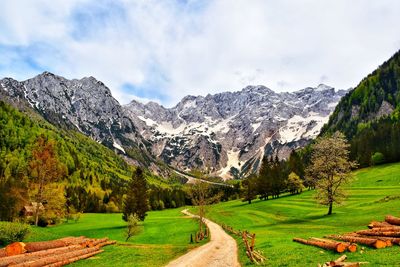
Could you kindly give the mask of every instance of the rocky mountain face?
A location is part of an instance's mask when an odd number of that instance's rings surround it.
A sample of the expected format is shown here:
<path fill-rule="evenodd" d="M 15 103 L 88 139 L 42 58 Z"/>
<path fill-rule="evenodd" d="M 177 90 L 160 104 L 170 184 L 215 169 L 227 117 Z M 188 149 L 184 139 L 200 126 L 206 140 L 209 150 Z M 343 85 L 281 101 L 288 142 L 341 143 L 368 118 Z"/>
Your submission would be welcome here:
<path fill-rule="evenodd" d="M 346 91 L 332 88 L 325 85 L 289 93 L 277 93 L 263 86 L 249 86 L 238 92 L 229 92 L 204 96 L 186 96 L 174 108 L 166 108 L 154 102 L 143 104 L 133 100 L 129 105 L 122 106 L 112 97 L 111 92 L 104 84 L 92 77 L 70 80 L 47 72 L 33 78 L 20 82 L 10 78 L 0 79 L 0 95 L 7 98 L 16 105 L 23 102 L 35 110 L 51 123 L 64 128 L 77 130 L 97 141 L 113 149 L 127 160 L 137 164 L 141 162 L 160 174 L 159 169 L 155 166 L 158 159 L 177 169 L 186 171 L 197 168 L 207 172 L 224 178 L 241 177 L 250 172 L 257 170 L 261 158 L 265 155 L 277 155 L 281 158 L 287 157 L 292 149 L 306 145 L 310 140 L 318 135 L 323 124 L 327 122 L 330 114 Z"/>
<path fill-rule="evenodd" d="M 47 120 L 53 124 L 69 129 L 75 129 L 90 137 L 96 141 L 125 154 L 125 147 L 130 147 L 139 146 L 145 149 L 145 142 L 137 132 L 133 123 L 124 113 L 121 105 L 112 97 L 111 92 L 104 84 L 92 77 L 86 77 L 79 80 L 75 79 L 71 80 L 66 79 L 48 72 L 44 73 L 26 81 L 20 82 L 10 78 L 5 78 L 0 81 L 0 91 L 11 100 L 14 104 L 26 101 Z"/>
<path fill-rule="evenodd" d="M 152 143 L 151 150 L 154 155 L 173 167 L 187 171 L 196 168 L 206 170 L 210 173 L 225 178 L 240 177 L 258 169 L 261 158 L 265 155 L 277 155 L 281 158 L 285 158 L 290 154 L 291 150 L 308 144 L 310 140 L 316 137 L 341 98 L 348 91 L 342 90 L 336 91 L 331 87 L 323 85 L 313 88 L 309 87 L 292 93 L 277 93 L 263 86 L 249 86 L 238 92 L 229 92 L 205 96 L 187 96 L 174 107 L 169 109 L 152 102 L 145 105 L 134 100 L 123 108 L 125 113 L 134 123 L 144 138 Z"/>

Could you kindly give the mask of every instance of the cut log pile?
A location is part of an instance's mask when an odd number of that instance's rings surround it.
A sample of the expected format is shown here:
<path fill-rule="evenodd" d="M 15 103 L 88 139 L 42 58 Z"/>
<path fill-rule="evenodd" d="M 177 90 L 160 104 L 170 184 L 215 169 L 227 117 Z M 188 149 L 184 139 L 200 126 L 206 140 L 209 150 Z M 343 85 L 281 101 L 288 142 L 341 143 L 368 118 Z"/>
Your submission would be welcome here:
<path fill-rule="evenodd" d="M 255 249 L 255 234 L 250 234 L 248 231 L 244 230 L 245 231 L 237 230 L 233 229 L 232 227 L 224 224 L 222 224 L 222 228 L 226 231 L 234 235 L 241 237 L 246 250 L 246 254 L 251 261 L 257 265 L 262 264 L 266 261 L 266 257 L 263 255 L 261 251 Z"/>
<path fill-rule="evenodd" d="M 358 267 L 362 264 L 368 264 L 368 262 L 346 262 L 347 256 L 345 255 L 343 255 L 337 259 L 336 260 L 327 262 L 322 265 L 318 263 L 318 267 Z"/>
<path fill-rule="evenodd" d="M 369 229 L 365 230 L 361 230 L 341 235 L 328 235 L 325 237 L 330 239 L 310 238 L 311 239 L 294 238 L 293 241 L 326 249 L 341 253 L 347 250 L 354 253 L 357 249 L 356 243 L 378 249 L 392 246 L 394 244 L 400 245 L 400 218 L 389 215 L 388 214 L 383 222 L 372 221 L 368 226 Z"/>
<path fill-rule="evenodd" d="M 331 250 L 335 252 L 342 253 L 347 250 L 351 252 L 355 252 L 357 249 L 357 245 L 353 243 L 344 242 L 340 242 L 333 240 L 328 239 L 312 238 L 308 239 L 308 240 L 300 238 L 294 238 L 293 241 L 304 244 L 319 247 L 324 249 Z"/>
<path fill-rule="evenodd" d="M 328 237 L 340 240 L 359 243 L 367 246 L 379 249 L 392 246 L 393 244 L 400 245 L 400 218 L 389 215 L 385 216 L 385 221 L 382 222 L 372 221 L 368 226 L 369 229 L 365 230 L 361 230 L 343 235 L 333 235 Z"/>
<path fill-rule="evenodd" d="M 92 239 L 81 236 L 82 237 L 70 237 L 49 241 L 24 243 L 22 242 L 16 242 L 9 245 L 0 251 L 0 267 L 12 266 L 19 267 L 39 267 L 43 266 L 50 267 L 63 266 L 79 260 L 91 257 L 103 251 L 101 247 L 117 243 L 107 238 L 97 239 Z"/>

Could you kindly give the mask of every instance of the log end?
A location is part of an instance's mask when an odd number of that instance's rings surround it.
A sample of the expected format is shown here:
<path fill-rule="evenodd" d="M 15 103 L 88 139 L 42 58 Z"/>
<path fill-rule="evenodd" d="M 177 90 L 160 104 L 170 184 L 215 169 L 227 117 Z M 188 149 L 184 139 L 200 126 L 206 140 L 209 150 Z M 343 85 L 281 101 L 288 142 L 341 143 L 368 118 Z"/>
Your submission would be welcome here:
<path fill-rule="evenodd" d="M 357 251 L 357 245 L 353 243 L 351 244 L 347 247 L 347 248 L 349 252 L 353 253 Z"/>
<path fill-rule="evenodd" d="M 336 251 L 339 253 L 343 253 L 347 248 L 346 244 L 342 243 L 338 243 L 336 246 Z"/>
<path fill-rule="evenodd" d="M 26 252 L 25 245 L 25 243 L 21 242 L 14 242 L 13 244 L 7 245 L 5 249 L 7 256 L 12 256 L 22 254 Z"/>
<path fill-rule="evenodd" d="M 374 247 L 378 249 L 383 248 L 385 248 L 387 246 L 386 241 L 380 240 L 379 239 L 374 243 Z"/>

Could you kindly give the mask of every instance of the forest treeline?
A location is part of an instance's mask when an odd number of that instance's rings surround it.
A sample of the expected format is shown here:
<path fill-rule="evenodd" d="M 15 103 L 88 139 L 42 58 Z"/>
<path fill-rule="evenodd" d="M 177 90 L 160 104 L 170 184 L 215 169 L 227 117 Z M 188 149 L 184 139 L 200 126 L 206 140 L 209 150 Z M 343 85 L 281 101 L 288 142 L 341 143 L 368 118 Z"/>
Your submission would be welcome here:
<path fill-rule="evenodd" d="M 40 139 L 54 143 L 53 148 L 61 169 L 60 176 L 50 187 L 51 193 L 57 200 L 54 206 L 60 206 L 57 211 L 47 215 L 49 220 L 56 220 L 70 212 L 121 212 L 123 199 L 127 189 L 126 185 L 131 178 L 134 168 L 128 164 L 111 150 L 83 135 L 74 131 L 62 130 L 55 127 L 34 114 L 28 116 L 0 100 L 0 220 L 12 220 L 18 217 L 24 205 L 28 205 L 34 199 L 33 195 L 35 183 L 33 170 L 31 162 L 33 157 L 32 153 Z M 183 206 L 190 202 L 181 185 L 177 183 L 170 184 L 146 171 L 146 178 L 149 182 L 149 205 L 153 210 Z"/>
<path fill-rule="evenodd" d="M 351 152 L 350 156 L 352 160 L 357 160 L 361 167 L 371 166 L 375 164 L 395 162 L 400 161 L 400 51 L 399 51 L 373 72 L 361 81 L 359 85 L 342 98 L 329 120 L 328 124 L 323 127 L 320 135 L 332 133 L 336 131 L 340 131 L 345 134 L 351 145 Z"/>

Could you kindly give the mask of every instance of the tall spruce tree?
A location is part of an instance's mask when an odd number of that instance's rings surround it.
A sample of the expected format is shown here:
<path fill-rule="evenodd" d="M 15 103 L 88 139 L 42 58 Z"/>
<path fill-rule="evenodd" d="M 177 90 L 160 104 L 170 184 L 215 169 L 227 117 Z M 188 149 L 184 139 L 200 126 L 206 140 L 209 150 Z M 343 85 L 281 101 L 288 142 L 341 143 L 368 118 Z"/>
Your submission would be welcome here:
<path fill-rule="evenodd" d="M 262 162 L 256 184 L 257 184 L 257 189 L 260 199 L 262 199 L 267 200 L 270 195 L 272 195 L 272 181 L 271 170 L 271 166 L 269 163 L 268 157 L 265 156 L 262 161 Z"/>
<path fill-rule="evenodd" d="M 147 214 L 146 213 L 149 209 L 148 188 L 146 180 L 143 173 L 142 169 L 138 167 L 133 174 L 132 179 L 129 183 L 128 187 L 128 191 L 125 200 L 124 198 L 123 213 L 123 220 L 128 221 L 129 216 L 136 214 L 138 218 L 143 222 Z"/>

